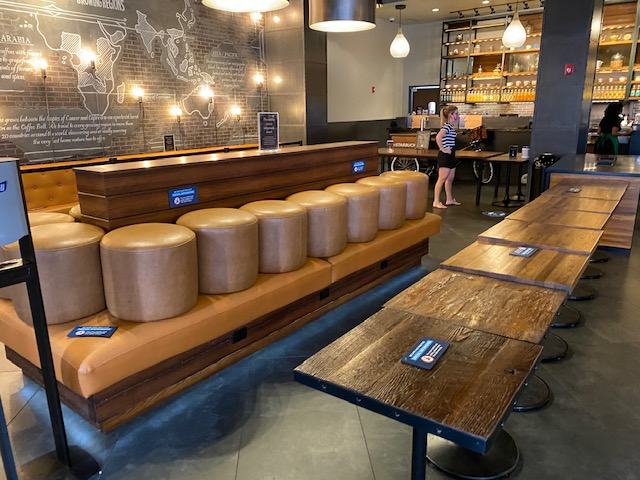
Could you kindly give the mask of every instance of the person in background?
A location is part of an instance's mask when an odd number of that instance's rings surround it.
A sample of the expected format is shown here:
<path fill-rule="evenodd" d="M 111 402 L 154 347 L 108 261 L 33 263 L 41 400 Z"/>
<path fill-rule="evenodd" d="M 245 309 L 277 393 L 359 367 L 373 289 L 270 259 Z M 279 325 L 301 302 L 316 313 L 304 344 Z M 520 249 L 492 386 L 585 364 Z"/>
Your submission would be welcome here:
<path fill-rule="evenodd" d="M 619 144 L 617 137 L 623 135 L 629 135 L 629 133 L 623 133 L 621 129 L 621 121 L 623 106 L 622 102 L 613 102 L 606 107 L 603 119 L 600 122 L 597 131 L 599 135 L 594 146 L 594 153 L 601 154 L 610 154 L 617 155 Z"/>
<path fill-rule="evenodd" d="M 462 205 L 453 197 L 452 186 L 455 176 L 456 168 L 459 163 L 455 157 L 455 145 L 456 133 L 454 125 L 457 125 L 459 119 L 457 106 L 450 105 L 445 107 L 441 111 L 441 128 L 436 136 L 436 140 L 439 150 L 437 159 L 438 167 L 438 179 L 435 185 L 433 207 L 443 209 L 453 205 Z M 441 203 L 440 196 L 443 186 L 445 190 L 446 198 L 445 204 Z"/>

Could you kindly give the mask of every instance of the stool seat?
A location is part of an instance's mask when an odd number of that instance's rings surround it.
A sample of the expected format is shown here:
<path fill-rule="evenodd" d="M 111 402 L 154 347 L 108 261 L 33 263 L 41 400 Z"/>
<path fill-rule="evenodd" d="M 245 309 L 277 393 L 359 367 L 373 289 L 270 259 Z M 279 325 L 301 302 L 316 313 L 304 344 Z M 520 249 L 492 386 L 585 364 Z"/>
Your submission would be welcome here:
<path fill-rule="evenodd" d="M 286 199 L 303 206 L 307 211 L 308 231 L 307 256 L 324 258 L 340 254 L 347 246 L 347 199 L 340 195 L 327 191 L 313 190 L 296 193 Z"/>
<path fill-rule="evenodd" d="M 50 212 L 28 212 L 28 218 L 30 226 L 33 227 L 41 225 L 63 223 L 72 223 L 76 220 L 70 215 L 62 213 Z"/>
<path fill-rule="evenodd" d="M 380 202 L 380 195 L 377 189 L 365 185 L 353 183 L 343 183 L 328 186 L 325 191 L 337 194 L 346 198 L 347 202 L 347 241 L 350 243 L 359 243 L 372 241 L 378 235 L 378 225 Z"/>
<path fill-rule="evenodd" d="M 116 317 L 125 320 L 141 322 L 154 321 L 181 315 L 191 309 L 196 303 L 198 296 L 198 280 L 196 238 L 194 232 L 180 225 L 157 223 L 145 223 L 126 226 L 107 233 L 101 241 L 101 254 L 106 302 L 108 311 Z"/>
<path fill-rule="evenodd" d="M 73 217 L 75 221 L 80 222 L 82 219 L 82 215 L 81 208 L 79 204 L 75 204 L 69 211 L 69 215 Z"/>
<path fill-rule="evenodd" d="M 407 194 L 407 186 L 403 181 L 390 177 L 373 176 L 359 179 L 356 183 L 373 187 L 379 190 L 380 198 L 380 203 L 378 225 L 379 230 L 394 230 L 402 227 L 404 223 L 405 218 Z"/>
<path fill-rule="evenodd" d="M 263 273 L 282 273 L 296 270 L 302 267 L 306 261 L 307 255 L 307 214 L 306 209 L 297 203 L 281 200 L 262 200 L 245 204 L 239 209 L 252 213 L 258 218 L 259 240 L 259 271 Z"/>
<path fill-rule="evenodd" d="M 199 289 L 202 294 L 217 294 L 237 292 L 248 288 L 256 282 L 258 274 L 258 220 L 256 216 L 249 212 L 231 208 L 213 208 L 193 211 L 181 216 L 176 223 L 195 232 L 197 240 L 198 258 Z"/>
<path fill-rule="evenodd" d="M 405 219 L 423 219 L 427 211 L 429 184 L 429 178 L 425 173 L 406 170 L 397 170 L 395 171 L 389 171 L 381 173 L 381 177 L 387 177 L 397 179 L 402 181 L 406 184 L 407 190 L 407 194 Z"/>
<path fill-rule="evenodd" d="M 100 257 L 99 244 L 105 233 L 100 227 L 76 222 L 39 225 L 31 228 L 32 237 L 36 256 L 46 318 L 49 325 L 68 322 L 89 316 L 104 310 L 105 306 Z M 27 291 L 24 285 L 11 286 L 11 294 L 16 312 L 21 319 L 28 323 L 32 323 Z M 19 246 L 17 242 L 6 247 L 6 255 L 10 258 L 19 258 L 20 254 Z"/>

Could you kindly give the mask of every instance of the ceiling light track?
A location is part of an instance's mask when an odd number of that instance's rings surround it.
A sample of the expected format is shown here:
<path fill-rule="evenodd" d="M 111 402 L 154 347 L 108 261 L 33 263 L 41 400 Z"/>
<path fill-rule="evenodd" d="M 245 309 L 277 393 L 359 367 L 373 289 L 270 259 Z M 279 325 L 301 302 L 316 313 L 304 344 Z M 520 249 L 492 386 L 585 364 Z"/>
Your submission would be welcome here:
<path fill-rule="evenodd" d="M 508 13 L 513 12 L 516 1 L 506 3 L 489 5 L 466 9 L 454 10 L 449 13 L 454 14 L 458 14 L 459 18 L 472 17 L 477 17 L 483 15 L 482 10 L 486 11 L 485 15 L 491 15 L 501 13 L 500 10 L 503 10 L 502 13 Z M 544 8 L 544 0 L 529 0 L 527 1 L 523 1 L 521 11 L 532 10 L 538 10 Z M 534 5 L 539 3 L 539 6 Z"/>

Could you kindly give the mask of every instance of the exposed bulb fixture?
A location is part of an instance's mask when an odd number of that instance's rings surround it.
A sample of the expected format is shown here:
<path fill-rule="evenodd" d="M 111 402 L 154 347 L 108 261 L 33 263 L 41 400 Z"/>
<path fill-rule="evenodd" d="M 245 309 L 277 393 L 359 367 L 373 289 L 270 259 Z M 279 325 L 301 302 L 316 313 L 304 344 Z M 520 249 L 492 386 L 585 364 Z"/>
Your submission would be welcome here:
<path fill-rule="evenodd" d="M 137 86 L 132 89 L 132 95 L 141 103 L 143 100 L 144 95 L 144 91 L 141 87 Z"/>
<path fill-rule="evenodd" d="M 326 32 L 352 32 L 363 31 L 375 28 L 375 16 L 376 2 L 369 0 L 309 0 L 309 27 L 314 30 Z"/>
<path fill-rule="evenodd" d="M 230 113 L 235 116 L 236 116 L 238 120 L 241 114 L 241 110 L 239 106 L 237 105 L 233 105 L 230 109 Z"/>
<path fill-rule="evenodd" d="M 259 86 L 261 86 L 263 85 L 265 80 L 263 75 L 260 73 L 256 73 L 253 77 L 254 82 Z"/>
<path fill-rule="evenodd" d="M 180 123 L 181 119 L 182 111 L 180 107 L 176 105 L 171 108 L 171 114 L 175 116 L 178 123 Z"/>
<path fill-rule="evenodd" d="M 403 34 L 402 29 L 402 23 L 401 14 L 402 10 L 407 7 L 404 5 L 396 5 L 395 7 L 399 12 L 400 18 L 398 31 L 395 37 L 390 46 L 390 53 L 392 57 L 397 58 L 405 58 L 409 54 L 410 50 L 410 46 L 406 38 Z"/>
<path fill-rule="evenodd" d="M 288 0 L 202 0 L 202 4 L 207 7 L 228 12 L 242 12 L 246 13 L 259 12 L 264 12 L 278 10 L 286 7 L 290 4 Z"/>
<path fill-rule="evenodd" d="M 90 69 L 95 70 L 96 66 L 95 64 L 96 56 L 92 51 L 84 49 L 83 49 L 79 51 L 79 56 L 81 60 L 82 61 L 86 63 L 87 63 Z"/>
<path fill-rule="evenodd" d="M 214 93 L 211 88 L 207 85 L 205 85 L 201 87 L 200 92 L 200 96 L 206 99 L 211 103 L 213 101 Z"/>
<path fill-rule="evenodd" d="M 44 58 L 40 57 L 35 57 L 30 60 L 31 65 L 33 69 L 40 69 L 42 78 L 46 80 L 47 74 L 46 70 L 48 66 L 47 62 Z"/>
<path fill-rule="evenodd" d="M 526 30 L 520 21 L 519 18 L 516 5 L 516 11 L 513 18 L 503 33 L 502 42 L 506 48 L 516 48 L 521 47 L 525 43 L 527 36 Z"/>
<path fill-rule="evenodd" d="M 253 12 L 250 14 L 250 18 L 255 22 L 259 22 L 262 18 L 262 14 L 259 12 Z"/>

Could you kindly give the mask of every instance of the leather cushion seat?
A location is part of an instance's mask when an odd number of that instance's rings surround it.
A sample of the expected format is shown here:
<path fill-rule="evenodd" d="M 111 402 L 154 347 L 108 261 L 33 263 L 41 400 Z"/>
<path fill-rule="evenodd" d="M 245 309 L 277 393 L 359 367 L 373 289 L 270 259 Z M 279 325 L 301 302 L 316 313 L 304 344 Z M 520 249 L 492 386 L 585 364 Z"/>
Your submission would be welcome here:
<path fill-rule="evenodd" d="M 374 176 L 359 179 L 356 183 L 371 186 L 378 189 L 380 196 L 379 222 L 378 227 L 381 230 L 392 230 L 400 228 L 404 224 L 405 217 L 407 190 L 406 184 L 403 181 L 388 177 Z"/>
<path fill-rule="evenodd" d="M 422 219 L 427 211 L 429 180 L 427 175 L 421 172 L 411 171 L 389 171 L 381 173 L 381 177 L 388 177 L 400 180 L 406 184 L 407 188 L 406 210 L 405 215 L 405 219 Z"/>
<path fill-rule="evenodd" d="M 196 240 L 195 233 L 187 228 L 179 225 L 159 223 L 142 223 L 119 228 L 107 233 L 101 241 L 101 255 L 106 302 L 108 311 L 116 317 L 125 320 L 141 322 L 160 320 L 180 315 L 191 309 L 196 303 L 198 295 L 198 277 Z"/>
<path fill-rule="evenodd" d="M 70 215 L 64 213 L 50 212 L 28 212 L 28 218 L 30 226 L 33 227 L 41 225 L 61 223 L 72 223 L 76 220 Z"/>
<path fill-rule="evenodd" d="M 306 209 L 300 205 L 292 202 L 280 200 L 262 200 L 243 205 L 240 209 L 252 213 L 258 217 L 259 235 L 259 272 L 264 273 L 282 273 L 297 270 L 303 266 L 307 257 L 307 218 Z"/>
<path fill-rule="evenodd" d="M 343 183 L 328 186 L 325 191 L 337 194 L 346 198 L 347 202 L 347 241 L 350 243 L 368 242 L 374 239 L 378 233 L 378 222 L 380 203 L 380 196 L 377 189 L 364 185 L 353 183 Z"/>
<path fill-rule="evenodd" d="M 62 223 L 35 226 L 31 230 L 36 257 L 47 323 L 52 324 L 65 323 L 97 313 L 105 308 L 105 304 L 100 259 L 99 244 L 105 232 L 98 227 L 79 223 Z M 20 318 L 28 323 L 32 323 L 31 312 L 25 285 L 17 285 L 10 288 L 16 311 Z M 6 247 L 6 255 L 10 258 L 20 258 L 19 244 L 16 242 Z"/>
<path fill-rule="evenodd" d="M 347 242 L 347 201 L 345 197 L 337 194 L 320 190 L 312 190 L 297 193 L 289 196 L 287 200 L 301 205 L 307 209 L 308 232 L 307 252 L 308 256 L 321 258 L 336 255 L 345 249 Z"/>
<path fill-rule="evenodd" d="M 75 204 L 69 211 L 69 215 L 73 217 L 75 221 L 80 222 L 82 219 L 82 215 L 81 208 L 79 204 Z"/>
<path fill-rule="evenodd" d="M 176 223 L 190 229 L 196 233 L 198 256 L 199 290 L 205 294 L 216 294 L 236 292 L 247 289 L 256 282 L 258 274 L 258 220 L 256 216 L 249 212 L 231 208 L 212 208 L 193 211 L 181 216 Z"/>

